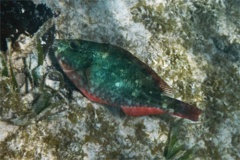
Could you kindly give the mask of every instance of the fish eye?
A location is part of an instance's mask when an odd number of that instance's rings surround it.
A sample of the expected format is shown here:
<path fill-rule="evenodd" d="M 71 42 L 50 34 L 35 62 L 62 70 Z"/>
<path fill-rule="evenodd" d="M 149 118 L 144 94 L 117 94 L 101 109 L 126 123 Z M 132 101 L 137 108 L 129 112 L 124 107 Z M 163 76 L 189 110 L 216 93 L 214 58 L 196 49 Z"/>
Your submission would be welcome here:
<path fill-rule="evenodd" d="M 78 44 L 75 42 L 71 41 L 69 44 L 70 48 L 74 50 L 76 50 L 78 48 Z"/>

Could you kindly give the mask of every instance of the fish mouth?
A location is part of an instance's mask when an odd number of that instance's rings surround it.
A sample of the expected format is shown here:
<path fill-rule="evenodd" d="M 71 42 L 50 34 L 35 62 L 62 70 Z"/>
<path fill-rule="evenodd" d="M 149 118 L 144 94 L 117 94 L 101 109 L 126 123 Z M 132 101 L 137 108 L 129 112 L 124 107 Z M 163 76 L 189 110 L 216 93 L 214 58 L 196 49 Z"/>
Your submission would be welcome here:
<path fill-rule="evenodd" d="M 53 50 L 56 51 L 57 50 L 59 45 L 59 41 L 55 39 L 53 44 L 52 45 Z"/>
<path fill-rule="evenodd" d="M 58 49 L 58 48 L 63 46 L 63 44 L 62 44 L 60 39 L 55 39 L 53 45 L 52 46 L 55 50 L 55 48 Z"/>
<path fill-rule="evenodd" d="M 58 55 L 61 51 L 65 50 L 66 46 L 63 41 L 64 40 L 59 39 L 55 39 L 54 44 L 53 42 L 52 48 L 56 57 L 58 57 Z"/>

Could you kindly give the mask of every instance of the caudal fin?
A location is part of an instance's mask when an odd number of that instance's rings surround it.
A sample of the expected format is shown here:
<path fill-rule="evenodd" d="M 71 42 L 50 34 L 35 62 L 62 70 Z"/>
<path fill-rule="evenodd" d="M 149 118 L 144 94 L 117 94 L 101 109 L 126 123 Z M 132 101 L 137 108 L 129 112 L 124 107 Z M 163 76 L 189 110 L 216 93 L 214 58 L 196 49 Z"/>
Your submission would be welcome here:
<path fill-rule="evenodd" d="M 174 99 L 175 102 L 170 105 L 170 109 L 171 108 L 175 111 L 171 114 L 184 118 L 186 118 L 193 121 L 198 121 L 200 114 L 201 116 L 202 110 L 194 106 L 178 100 Z"/>

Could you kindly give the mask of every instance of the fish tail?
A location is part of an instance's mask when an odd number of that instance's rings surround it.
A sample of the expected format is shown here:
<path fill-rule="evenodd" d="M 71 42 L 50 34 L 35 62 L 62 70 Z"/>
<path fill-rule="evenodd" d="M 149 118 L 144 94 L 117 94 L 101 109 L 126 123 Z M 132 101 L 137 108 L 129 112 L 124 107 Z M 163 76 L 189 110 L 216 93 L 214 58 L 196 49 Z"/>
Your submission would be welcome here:
<path fill-rule="evenodd" d="M 186 118 L 193 121 L 198 121 L 200 114 L 201 116 L 202 110 L 194 106 L 187 103 L 183 102 L 179 100 L 170 98 L 172 102 L 169 105 L 168 103 L 168 108 L 173 109 L 173 113 L 172 111 L 170 114 L 184 118 Z"/>

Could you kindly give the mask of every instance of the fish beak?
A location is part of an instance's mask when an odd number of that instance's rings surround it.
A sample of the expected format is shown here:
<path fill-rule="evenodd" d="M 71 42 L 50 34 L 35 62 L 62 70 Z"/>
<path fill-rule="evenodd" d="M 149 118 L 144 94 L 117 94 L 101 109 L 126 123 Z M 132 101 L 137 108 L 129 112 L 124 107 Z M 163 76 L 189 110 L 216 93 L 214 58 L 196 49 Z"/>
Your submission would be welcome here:
<path fill-rule="evenodd" d="M 55 40 L 52 46 L 55 56 L 58 57 L 59 52 L 64 48 L 64 42 L 63 44 L 62 40 L 58 39 L 55 39 Z"/>
<path fill-rule="evenodd" d="M 58 48 L 59 43 L 58 40 L 55 40 L 52 46 L 52 47 L 55 52 Z"/>
<path fill-rule="evenodd" d="M 54 44 L 53 42 L 53 47 L 55 47 L 59 48 L 63 45 L 60 39 L 55 39 Z"/>

